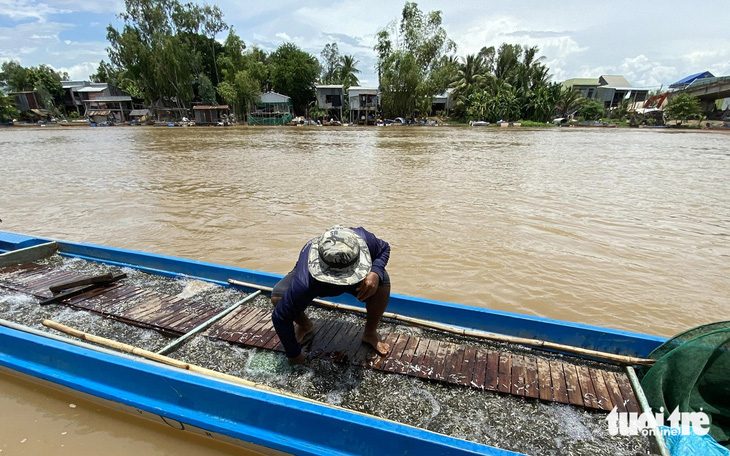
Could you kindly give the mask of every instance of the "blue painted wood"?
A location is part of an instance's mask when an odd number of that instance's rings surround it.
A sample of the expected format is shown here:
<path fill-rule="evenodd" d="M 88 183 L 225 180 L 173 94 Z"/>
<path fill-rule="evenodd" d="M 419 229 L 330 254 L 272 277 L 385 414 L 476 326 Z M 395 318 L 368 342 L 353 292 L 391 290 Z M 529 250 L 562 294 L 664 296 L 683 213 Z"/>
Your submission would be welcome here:
<path fill-rule="evenodd" d="M 0 325 L 0 365 L 17 372 L 154 414 L 211 432 L 279 451 L 300 455 L 371 455 L 380 454 L 466 456 L 515 456 L 519 454 L 438 434 L 370 416 L 231 383 L 135 358 L 94 349 L 85 344 L 73 344 Z"/>
<path fill-rule="evenodd" d="M 646 357 L 667 338 L 613 329 L 562 321 L 420 298 L 394 294 L 389 301 L 388 311 L 412 317 L 435 321 L 457 327 L 537 339 L 594 350 L 633 356 Z M 229 278 L 272 288 L 282 276 L 275 274 L 167 256 L 86 244 L 58 241 L 62 255 L 97 261 L 120 266 L 127 266 L 166 276 L 185 276 L 226 285 Z M 336 302 L 363 307 L 362 303 L 352 296 L 346 294 L 329 300 Z M 38 239 L 39 243 L 53 239 Z M 0 232 L 0 243 L 5 233 Z"/>

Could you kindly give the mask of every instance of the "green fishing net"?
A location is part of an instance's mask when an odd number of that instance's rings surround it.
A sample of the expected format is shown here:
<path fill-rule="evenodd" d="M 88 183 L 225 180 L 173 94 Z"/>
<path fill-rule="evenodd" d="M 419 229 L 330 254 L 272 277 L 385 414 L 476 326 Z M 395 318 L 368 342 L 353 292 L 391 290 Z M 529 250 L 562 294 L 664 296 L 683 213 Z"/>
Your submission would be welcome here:
<path fill-rule="evenodd" d="M 711 420 L 709 434 L 722 445 L 730 449 L 730 321 L 715 323 L 694 328 L 676 336 L 660 346 L 651 353 L 650 357 L 657 360 L 653 366 L 644 371 L 641 384 L 652 410 L 658 412 L 663 407 L 666 421 L 677 406 L 680 412 L 705 412 Z"/>

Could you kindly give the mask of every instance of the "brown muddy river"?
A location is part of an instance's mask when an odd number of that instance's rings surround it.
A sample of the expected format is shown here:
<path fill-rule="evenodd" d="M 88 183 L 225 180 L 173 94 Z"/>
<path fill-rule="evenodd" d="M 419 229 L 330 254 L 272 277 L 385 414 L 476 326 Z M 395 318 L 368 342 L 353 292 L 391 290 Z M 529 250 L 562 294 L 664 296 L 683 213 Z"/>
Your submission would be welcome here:
<path fill-rule="evenodd" d="M 286 274 L 303 243 L 333 224 L 362 225 L 392 244 L 389 267 L 394 293 L 667 336 L 696 325 L 727 318 L 730 296 L 730 138 L 722 133 L 613 129 L 341 128 L 49 128 L 0 130 L 0 230 L 141 250 Z M 35 413 L 33 387 L 13 388 L 27 395 L 28 407 L 14 407 L 20 415 Z M 0 408 L 17 400 L 0 393 Z M 6 437 L 0 429 L 0 450 Z M 0 379 L 3 392 L 8 380 Z M 137 435 L 133 426 L 126 435 Z"/>

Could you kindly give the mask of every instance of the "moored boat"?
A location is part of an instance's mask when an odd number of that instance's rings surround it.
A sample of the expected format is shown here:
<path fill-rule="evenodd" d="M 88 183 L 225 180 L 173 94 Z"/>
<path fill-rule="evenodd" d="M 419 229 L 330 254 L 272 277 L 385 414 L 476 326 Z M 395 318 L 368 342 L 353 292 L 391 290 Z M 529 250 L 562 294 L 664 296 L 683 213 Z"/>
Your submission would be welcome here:
<path fill-rule="evenodd" d="M 0 325 L 0 366 L 16 374 L 42 380 L 95 398 L 107 404 L 176 426 L 270 454 L 461 454 L 511 455 L 515 453 L 401 424 L 239 381 L 232 378 L 198 374 L 186 368 L 164 366 L 9 323 Z M 629 356 L 646 356 L 666 339 L 657 337 L 577 324 L 397 295 L 392 295 L 388 310 L 411 318 L 429 320 L 466 330 L 498 332 L 509 336 L 538 339 L 552 343 Z M 133 251 L 0 232 L 0 267 L 14 267 L 58 251 L 63 257 L 79 259 L 170 277 L 185 277 L 230 287 L 232 282 L 251 290 L 273 286 L 281 276 L 267 273 Z M 356 299 L 346 296 L 336 300 L 342 304 L 362 307 Z"/>

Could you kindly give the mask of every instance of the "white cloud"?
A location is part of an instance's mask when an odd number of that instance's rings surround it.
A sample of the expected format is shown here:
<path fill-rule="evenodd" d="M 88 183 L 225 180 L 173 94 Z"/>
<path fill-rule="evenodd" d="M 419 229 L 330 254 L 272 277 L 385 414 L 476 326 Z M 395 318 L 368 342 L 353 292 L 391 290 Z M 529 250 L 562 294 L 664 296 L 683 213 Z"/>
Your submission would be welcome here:
<path fill-rule="evenodd" d="M 55 71 L 62 72 L 67 72 L 69 76 L 70 80 L 88 80 L 90 75 L 96 73 L 98 66 L 98 62 L 85 62 L 69 67 L 64 67 L 54 68 Z"/>
<path fill-rule="evenodd" d="M 275 36 L 285 42 L 293 41 L 292 40 L 292 39 L 287 33 L 283 32 L 279 32 L 275 34 Z"/>

